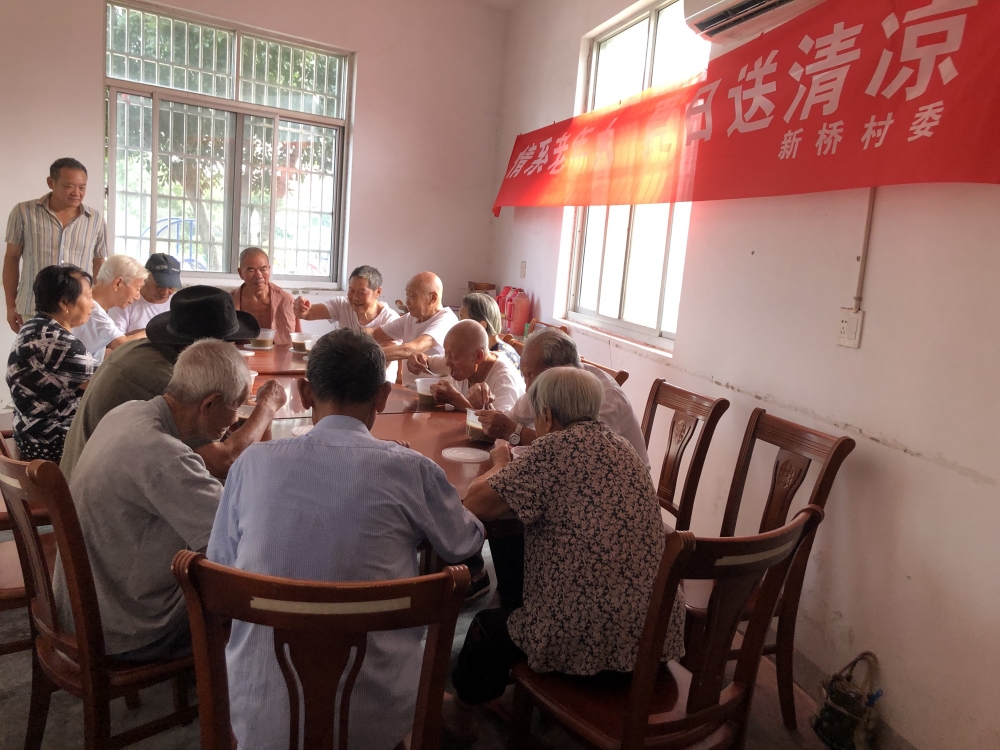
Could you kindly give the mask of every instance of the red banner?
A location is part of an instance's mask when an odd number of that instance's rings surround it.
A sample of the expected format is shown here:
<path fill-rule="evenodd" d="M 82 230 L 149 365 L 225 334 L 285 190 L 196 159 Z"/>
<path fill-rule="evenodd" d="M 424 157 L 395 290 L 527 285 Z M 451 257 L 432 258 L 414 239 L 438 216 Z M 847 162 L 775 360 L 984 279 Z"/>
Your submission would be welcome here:
<path fill-rule="evenodd" d="M 616 205 L 771 196 L 893 184 L 936 182 L 1000 183 L 1000 0 L 830 0 L 770 32 L 712 61 L 696 84 L 649 90 L 621 104 L 575 117 L 518 137 L 494 207 L 497 216 L 501 206 L 555 206 Z"/>

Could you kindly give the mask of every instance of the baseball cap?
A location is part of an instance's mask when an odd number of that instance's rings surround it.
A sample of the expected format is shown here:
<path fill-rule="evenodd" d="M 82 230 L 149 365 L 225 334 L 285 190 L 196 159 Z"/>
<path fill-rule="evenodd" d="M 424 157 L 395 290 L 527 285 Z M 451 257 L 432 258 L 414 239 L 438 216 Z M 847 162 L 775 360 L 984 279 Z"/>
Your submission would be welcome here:
<path fill-rule="evenodd" d="M 180 263 L 175 257 L 162 253 L 155 253 L 150 256 L 144 267 L 152 274 L 155 283 L 160 287 L 178 289 L 182 286 L 180 275 Z"/>

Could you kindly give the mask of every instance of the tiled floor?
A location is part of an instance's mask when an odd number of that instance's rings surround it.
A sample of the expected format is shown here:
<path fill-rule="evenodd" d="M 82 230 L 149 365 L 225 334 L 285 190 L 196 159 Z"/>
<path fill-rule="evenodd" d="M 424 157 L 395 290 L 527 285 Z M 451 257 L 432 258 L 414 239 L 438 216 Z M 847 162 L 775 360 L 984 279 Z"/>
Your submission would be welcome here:
<path fill-rule="evenodd" d="M 809 729 L 808 719 L 816 704 L 801 690 L 797 690 L 796 701 L 800 731 L 788 732 L 782 726 L 778 706 L 773 663 L 765 659 L 762 665 L 755 695 L 746 745 L 747 750 L 823 750 L 823 746 Z M 20 750 L 23 746 L 30 689 L 30 657 L 26 652 L 0 658 L 0 750 Z M 82 703 L 62 692 L 53 695 L 43 746 L 44 750 L 76 750 L 82 747 Z M 122 699 L 112 705 L 112 725 L 115 732 L 141 723 L 171 711 L 170 685 L 161 685 L 141 691 L 143 705 L 135 711 L 128 710 Z M 492 714 L 482 713 L 479 717 L 480 738 L 473 745 L 444 741 L 443 750 L 499 750 L 505 747 L 506 728 L 503 722 Z M 134 746 L 138 750 L 197 750 L 199 746 L 199 730 L 196 722 L 188 727 L 176 728 Z M 21 611 L 0 613 L 0 640 L 9 640 L 26 632 L 26 615 Z M 557 727 L 550 726 L 539 734 L 545 745 L 553 750 L 575 750 L 581 746 Z M 455 658 L 475 611 L 490 604 L 488 596 L 463 611 L 456 632 Z"/>

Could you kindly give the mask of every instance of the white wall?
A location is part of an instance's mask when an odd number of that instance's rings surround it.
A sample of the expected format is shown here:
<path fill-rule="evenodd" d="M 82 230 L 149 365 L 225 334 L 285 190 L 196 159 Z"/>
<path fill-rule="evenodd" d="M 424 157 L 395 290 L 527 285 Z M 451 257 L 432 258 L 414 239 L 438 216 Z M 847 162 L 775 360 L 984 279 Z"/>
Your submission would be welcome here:
<path fill-rule="evenodd" d="M 996 574 L 1000 552 L 995 536 L 1000 523 L 1000 395 L 1000 186 L 918 185 L 878 190 L 865 295 L 866 318 L 861 350 L 834 346 L 838 308 L 852 303 L 865 218 L 867 191 L 695 204 L 693 211 L 675 351 L 672 358 L 580 328 L 573 329 L 584 356 L 631 372 L 625 390 L 640 413 L 654 377 L 733 402 L 717 431 L 700 489 L 692 526 L 697 533 L 717 533 L 744 427 L 753 407 L 858 441 L 837 479 L 812 557 L 800 611 L 796 646 L 828 672 L 840 667 L 862 649 L 873 649 L 882 660 L 885 695 L 880 706 L 892 728 L 920 750 L 999 747 L 1000 591 Z M 625 9 L 625 0 L 528 0 L 511 14 L 495 185 L 499 184 L 515 136 L 574 114 L 582 36 Z M 527 260 L 526 286 L 546 319 L 563 310 L 567 242 L 562 209 L 504 209 L 495 227 L 491 274 L 498 283 L 516 283 L 520 261 Z M 753 532 L 759 520 L 772 455 L 760 452 L 743 506 L 739 531 Z"/>
<path fill-rule="evenodd" d="M 383 272 L 386 300 L 403 297 L 406 280 L 416 272 L 434 269 L 444 280 L 446 303 L 457 304 L 471 279 L 481 279 L 486 270 L 492 218 L 493 170 L 497 149 L 497 123 L 507 13 L 489 5 L 461 0 L 420 0 L 406 3 L 389 0 L 291 0 L 279 3 L 260 0 L 171 0 L 163 4 L 358 52 L 348 254 L 348 267 L 367 262 Z M 90 168 L 88 203 L 102 207 L 104 120 L 104 2 L 100 0 L 56 0 L 46 3 L 10 0 L 0 3 L 0 101 L 4 115 L 0 120 L 0 212 L 3 222 L 14 203 L 44 194 L 47 166 L 58 156 L 73 155 Z M 14 339 L 2 325 L 0 349 L 6 352 Z M 9 402 L 5 386 L 0 401 Z"/>

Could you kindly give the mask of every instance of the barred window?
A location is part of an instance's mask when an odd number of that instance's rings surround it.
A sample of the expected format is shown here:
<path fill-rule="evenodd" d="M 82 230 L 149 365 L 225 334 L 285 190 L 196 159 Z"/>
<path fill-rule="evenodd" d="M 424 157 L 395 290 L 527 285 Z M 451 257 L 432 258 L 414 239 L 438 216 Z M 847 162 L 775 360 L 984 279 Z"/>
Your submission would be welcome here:
<path fill-rule="evenodd" d="M 687 203 L 626 206 L 593 206 L 581 211 L 580 238 L 576 248 L 574 298 L 570 316 L 597 323 L 601 327 L 655 342 L 675 337 L 691 206 Z M 684 22 L 683 3 L 678 0 L 652 8 L 595 40 L 591 52 L 589 111 L 611 105 L 651 87 L 682 83 L 695 78 L 706 69 L 710 44 L 693 33 Z"/>
<path fill-rule="evenodd" d="M 145 260 L 154 251 L 177 256 L 185 270 L 208 273 L 235 273 L 240 250 L 253 245 L 269 252 L 274 276 L 339 281 L 346 130 L 348 55 L 241 32 L 192 19 L 163 16 L 159 11 L 111 3 L 107 4 L 106 84 L 108 91 L 108 220 L 115 251 Z"/>

